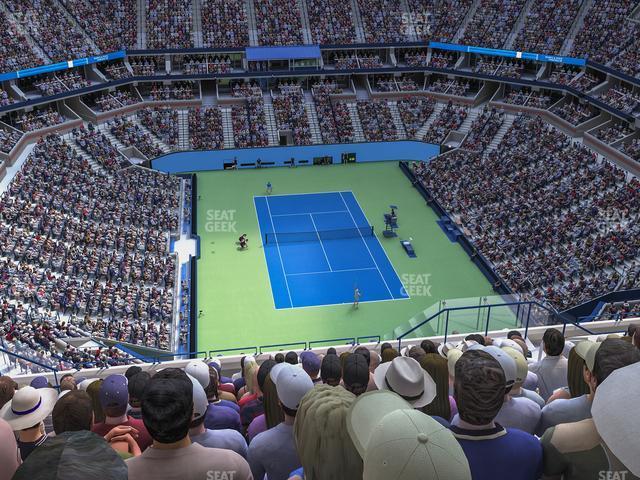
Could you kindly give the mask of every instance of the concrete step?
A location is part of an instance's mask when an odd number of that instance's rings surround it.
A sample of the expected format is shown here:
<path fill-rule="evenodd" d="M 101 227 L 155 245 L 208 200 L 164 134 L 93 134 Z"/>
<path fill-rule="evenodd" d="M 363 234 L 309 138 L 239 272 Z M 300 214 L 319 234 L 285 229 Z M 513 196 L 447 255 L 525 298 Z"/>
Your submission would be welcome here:
<path fill-rule="evenodd" d="M 511 49 L 516 39 L 518 34 L 524 26 L 529 12 L 533 4 L 534 0 L 527 0 L 521 11 L 517 21 L 513 27 L 511 32 L 507 38 L 504 48 Z"/>
<path fill-rule="evenodd" d="M 388 101 L 387 103 L 389 107 L 396 129 L 397 133 L 397 140 L 404 140 L 408 138 L 400 113 L 397 107 L 397 101 Z"/>
<path fill-rule="evenodd" d="M 591 8 L 595 2 L 595 0 L 584 0 L 578 13 L 571 28 L 569 33 L 566 38 L 560 51 L 560 55 L 568 55 L 571 51 L 573 47 L 574 42 L 577 35 L 582 28 L 587 14 L 590 12 Z"/>
<path fill-rule="evenodd" d="M 436 103 L 436 104 L 432 113 L 425 123 L 418 131 L 416 134 L 416 139 L 423 139 L 429 130 L 431 125 L 439 115 L 442 110 L 446 105 L 442 103 Z"/>
<path fill-rule="evenodd" d="M 323 142 L 321 132 L 320 133 L 319 121 L 315 107 L 315 105 L 311 102 L 305 102 L 305 108 L 306 114 L 310 127 L 312 136 L 312 140 L 313 144 L 322 144 Z"/>
<path fill-rule="evenodd" d="M 180 150 L 190 150 L 189 135 L 188 110 L 179 110 L 178 113 L 179 128 L 178 130 L 179 134 L 178 141 L 178 146 Z"/>
<path fill-rule="evenodd" d="M 265 115 L 267 124 L 269 141 L 269 146 L 277 146 L 279 143 L 279 131 L 278 129 L 274 111 L 273 104 L 265 102 L 264 107 Z"/>
<path fill-rule="evenodd" d="M 233 124 L 231 112 L 231 108 L 221 108 L 224 145 L 225 148 L 234 148 L 235 146 L 233 130 Z"/>
<path fill-rule="evenodd" d="M 513 124 L 516 117 L 512 115 L 507 115 L 503 123 L 498 131 L 485 151 L 485 155 L 495 150 L 501 142 L 508 131 Z"/>
<path fill-rule="evenodd" d="M 456 43 L 462 38 L 467 27 L 473 18 L 480 4 L 480 0 L 474 0 L 473 4 L 470 7 L 467 13 L 453 39 L 453 43 Z"/>
<path fill-rule="evenodd" d="M 348 103 L 347 106 L 349 110 L 350 115 L 353 127 L 354 135 L 354 142 L 362 142 L 366 141 L 356 104 L 354 103 Z"/>
<path fill-rule="evenodd" d="M 135 124 L 145 133 L 149 135 L 155 145 L 159 147 L 165 154 L 169 153 L 174 150 L 170 146 L 165 143 L 155 135 L 148 129 L 143 125 L 141 123 L 136 117 L 131 117 L 134 124 Z"/>

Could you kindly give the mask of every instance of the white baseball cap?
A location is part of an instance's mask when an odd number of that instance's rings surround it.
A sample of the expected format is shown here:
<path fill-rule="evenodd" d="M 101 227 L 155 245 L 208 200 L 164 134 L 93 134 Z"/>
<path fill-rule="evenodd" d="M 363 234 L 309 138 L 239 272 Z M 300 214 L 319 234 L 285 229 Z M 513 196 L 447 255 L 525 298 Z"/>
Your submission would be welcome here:
<path fill-rule="evenodd" d="M 207 364 L 200 360 L 193 360 L 187 364 L 184 369 L 185 373 L 195 378 L 201 384 L 203 388 L 208 388 L 210 381 L 209 368 Z"/>
<path fill-rule="evenodd" d="M 271 379 L 275 385 L 279 400 L 285 407 L 291 410 L 297 410 L 301 401 L 305 394 L 313 388 L 313 382 L 307 373 L 303 370 L 287 363 L 276 364 L 271 370 L 270 375 Z"/>
<path fill-rule="evenodd" d="M 427 415 L 413 408 L 409 403 L 393 392 L 381 390 L 363 394 L 356 399 L 347 416 L 347 428 L 355 447 L 363 459 L 363 480 L 414 480 L 418 478 L 440 478 L 452 480 L 471 480 L 470 468 L 464 452 L 451 431 Z"/>
<path fill-rule="evenodd" d="M 187 374 L 193 385 L 193 405 L 194 403 L 193 419 L 196 420 L 201 418 L 206 415 L 207 410 L 209 403 L 204 389 L 198 380 L 191 375 Z"/>

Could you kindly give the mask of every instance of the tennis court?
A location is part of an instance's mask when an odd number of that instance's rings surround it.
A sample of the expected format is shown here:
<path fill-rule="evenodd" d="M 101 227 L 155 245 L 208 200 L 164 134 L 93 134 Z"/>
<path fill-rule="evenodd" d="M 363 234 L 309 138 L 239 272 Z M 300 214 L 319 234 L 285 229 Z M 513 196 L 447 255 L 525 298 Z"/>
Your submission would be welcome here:
<path fill-rule="evenodd" d="M 281 309 L 353 303 L 355 287 L 361 291 L 361 302 L 398 300 L 409 298 L 394 268 L 381 245 L 372 227 L 351 191 L 262 196 L 253 197 L 259 225 L 275 308 Z"/>

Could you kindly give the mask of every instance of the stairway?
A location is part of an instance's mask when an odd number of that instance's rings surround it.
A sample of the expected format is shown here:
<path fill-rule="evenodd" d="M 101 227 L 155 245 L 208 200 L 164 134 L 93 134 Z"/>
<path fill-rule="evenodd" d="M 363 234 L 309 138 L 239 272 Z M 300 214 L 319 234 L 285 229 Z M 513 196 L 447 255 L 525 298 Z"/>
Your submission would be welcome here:
<path fill-rule="evenodd" d="M 87 161 L 93 170 L 98 174 L 104 176 L 109 176 L 106 170 L 86 152 L 79 147 L 74 140 L 72 134 L 69 133 L 63 137 L 68 145 L 82 158 Z"/>
<path fill-rule="evenodd" d="M 222 121 L 223 133 L 224 144 L 224 148 L 235 148 L 233 129 L 232 114 L 231 115 L 232 108 L 221 108 Z"/>
<path fill-rule="evenodd" d="M 77 31 L 81 33 L 84 39 L 85 43 L 91 46 L 95 53 L 100 53 L 101 51 L 89 35 L 80 25 L 77 21 L 75 17 L 69 12 L 60 0 L 55 0 L 59 11 L 70 21 Z"/>
<path fill-rule="evenodd" d="M 269 146 L 277 146 L 279 143 L 279 132 L 272 103 L 264 102 L 264 110 L 267 124 L 269 141 Z"/>
<path fill-rule="evenodd" d="M 201 48 L 203 45 L 202 24 L 201 15 L 201 0 L 192 0 L 192 8 L 193 14 L 192 27 L 193 43 L 195 48 Z"/>
<path fill-rule="evenodd" d="M 141 123 L 135 115 L 132 119 L 133 123 L 137 125 L 144 133 L 149 135 L 154 144 L 161 149 L 164 154 L 169 153 L 173 151 L 171 147 L 165 143 L 160 139 L 152 132 L 143 125 Z"/>
<path fill-rule="evenodd" d="M 300 14 L 302 28 L 303 40 L 303 44 L 312 44 L 314 43 L 312 38 L 308 13 L 306 2 L 306 0 L 297 0 L 297 3 Z"/>
<path fill-rule="evenodd" d="M 357 109 L 356 103 L 347 103 L 354 132 L 354 142 L 362 142 L 366 141 L 359 115 Z"/>
<path fill-rule="evenodd" d="M 409 7 L 407 0 L 400 0 L 400 9 L 402 13 L 407 15 L 407 18 L 411 18 L 411 10 Z M 405 41 L 414 42 L 420 41 L 418 37 L 411 27 L 405 36 Z M 415 12 L 418 13 L 423 13 L 421 12 Z"/>
<path fill-rule="evenodd" d="M 18 21 L 16 17 L 8 9 L 3 2 L 0 2 L 0 14 L 2 14 L 8 22 L 16 26 L 17 32 L 21 34 L 26 38 L 30 48 L 35 52 L 42 61 L 43 64 L 47 64 L 52 62 L 51 58 L 46 54 L 35 40 L 30 36 L 28 32 Z"/>
<path fill-rule="evenodd" d="M 127 148 L 129 148 L 125 145 L 110 132 L 110 128 L 108 124 L 104 123 L 97 128 L 105 135 L 109 141 L 118 151 L 122 152 L 122 150 Z"/>
<path fill-rule="evenodd" d="M 178 120 L 179 124 L 178 129 L 178 150 L 190 150 L 189 127 L 188 118 L 189 110 L 178 110 Z"/>
<path fill-rule="evenodd" d="M 397 101 L 388 101 L 387 103 L 389 107 L 396 129 L 397 133 L 397 140 L 406 140 L 408 137 L 399 111 L 397 107 Z"/>
<path fill-rule="evenodd" d="M 467 117 L 465 119 L 458 129 L 457 131 L 465 135 L 469 132 L 473 123 L 475 119 L 479 116 L 483 109 L 481 107 L 469 109 Z"/>
<path fill-rule="evenodd" d="M 527 0 L 521 11 L 517 21 L 513 27 L 511 32 L 507 38 L 504 48 L 507 49 L 511 49 L 516 39 L 518 34 L 524 26 L 530 10 L 534 0 Z"/>
<path fill-rule="evenodd" d="M 458 43 L 463 36 L 466 29 L 469 24 L 473 18 L 479 6 L 481 0 L 474 0 L 473 4 L 470 7 L 467 13 L 453 39 L 453 43 Z"/>
<path fill-rule="evenodd" d="M 257 31 L 257 25 L 253 0 L 245 0 L 247 17 L 248 24 L 249 38 L 249 42 L 250 46 L 255 46 L 259 45 Z"/>
<path fill-rule="evenodd" d="M 436 103 L 435 107 L 433 112 L 422 127 L 417 131 L 416 136 L 417 139 L 423 139 L 428 132 L 431 125 L 439 115 L 442 110 L 446 105 L 442 103 Z"/>
<path fill-rule="evenodd" d="M 146 49 L 146 0 L 137 0 L 137 29 L 138 33 L 137 38 L 137 47 L 140 49 Z"/>
<path fill-rule="evenodd" d="M 309 123 L 312 136 L 312 140 L 313 144 L 323 144 L 322 136 L 320 131 L 319 122 L 316 111 L 314 103 L 310 102 L 306 102 L 305 107 L 306 115 Z"/>
<path fill-rule="evenodd" d="M 366 43 L 365 38 L 363 23 L 360 14 L 359 7 L 356 0 L 350 0 L 353 20 L 353 24 L 355 28 L 356 39 L 356 43 Z"/>
<path fill-rule="evenodd" d="M 503 123 L 490 143 L 485 150 L 485 155 L 495 150 L 501 142 L 507 132 L 513 124 L 516 117 L 508 114 L 505 118 Z"/>
<path fill-rule="evenodd" d="M 595 0 L 584 0 L 579 11 L 567 36 L 560 51 L 560 55 L 568 55 L 571 51 L 573 47 L 574 42 L 577 35 L 582 28 L 587 14 L 590 12 L 591 8 L 595 2 Z"/>

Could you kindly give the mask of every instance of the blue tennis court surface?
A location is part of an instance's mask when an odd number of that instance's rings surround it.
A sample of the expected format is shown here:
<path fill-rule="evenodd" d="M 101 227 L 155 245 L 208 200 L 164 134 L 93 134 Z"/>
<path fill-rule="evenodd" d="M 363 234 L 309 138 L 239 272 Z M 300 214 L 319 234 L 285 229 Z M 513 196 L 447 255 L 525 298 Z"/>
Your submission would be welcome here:
<path fill-rule="evenodd" d="M 276 309 L 353 303 L 355 287 L 361 291 L 361 302 L 403 299 L 409 298 L 396 272 L 376 236 L 372 235 L 370 225 L 352 192 L 330 192 L 322 193 L 266 196 L 253 197 L 255 205 Z"/>

